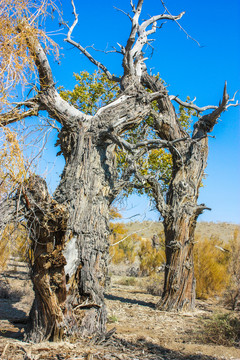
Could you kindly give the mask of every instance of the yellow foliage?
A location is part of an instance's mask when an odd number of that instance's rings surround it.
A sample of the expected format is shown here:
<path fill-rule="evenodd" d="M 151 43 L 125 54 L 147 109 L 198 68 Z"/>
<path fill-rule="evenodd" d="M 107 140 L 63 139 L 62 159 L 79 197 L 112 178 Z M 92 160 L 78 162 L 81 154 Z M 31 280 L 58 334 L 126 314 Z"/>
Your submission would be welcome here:
<path fill-rule="evenodd" d="M 206 239 L 206 238 L 202 240 L 197 238 L 197 240 L 194 251 L 195 276 L 196 278 L 196 294 L 198 298 L 207 298 L 212 295 L 216 294 L 220 295 L 225 289 L 230 279 L 230 275 L 228 271 L 228 266 L 230 257 L 229 246 L 224 244 L 217 238 Z"/>
<path fill-rule="evenodd" d="M 110 208 L 110 219 L 122 218 L 122 215 L 119 213 L 117 208 L 112 206 Z M 113 224 L 110 224 L 110 228 L 112 225 L 112 230 L 113 228 Z"/>
<path fill-rule="evenodd" d="M 18 257 L 23 260 L 25 260 L 28 256 L 29 245 L 27 233 L 25 229 L 19 225 L 16 229 L 15 226 L 11 224 L 12 225 L 7 225 L 3 233 L 0 244 L 0 268 L 1 272 L 6 266 L 8 260 L 10 256 Z"/>
<path fill-rule="evenodd" d="M 110 254 L 112 261 L 114 264 L 118 264 L 122 262 L 129 263 L 133 263 L 135 259 L 136 255 L 135 248 L 136 244 L 139 240 L 139 237 L 135 234 L 133 234 L 129 236 L 127 236 L 127 231 L 123 223 L 112 223 L 110 224 L 111 232 L 112 232 L 110 238 Z"/>
<path fill-rule="evenodd" d="M 230 253 L 230 257 L 228 267 L 228 271 L 230 276 L 230 280 L 225 293 L 224 295 L 225 299 L 225 304 L 233 310 L 239 306 L 238 304 L 240 299 L 240 236 L 239 227 L 236 227 L 235 232 L 234 230 L 233 238 L 229 243 Z"/>
<path fill-rule="evenodd" d="M 231 282 L 236 284 L 236 285 L 240 286 L 240 234 L 239 227 L 235 227 L 237 228 L 234 231 L 233 238 L 229 243 L 230 252 L 231 254 L 229 264 L 229 272 L 231 275 Z"/>
<path fill-rule="evenodd" d="M 0 156 L 0 201 L 8 197 L 26 180 L 27 174 L 27 170 L 24 164 L 24 159 L 22 149 L 16 133 L 7 128 L 0 128 L 0 143 L 1 147 Z M 4 268 L 10 255 L 22 257 L 26 252 L 27 240 L 27 235 L 23 228 L 9 223 L 4 230 L 0 243 L 0 268 Z"/>
<path fill-rule="evenodd" d="M 27 171 L 24 165 L 24 159 L 21 147 L 17 137 L 16 133 L 7 128 L 0 128 L 0 143 L 1 147 L 0 156 L 0 165 L 1 163 L 0 172 L 0 200 L 7 196 L 9 194 L 26 179 Z"/>
<path fill-rule="evenodd" d="M 140 270 L 143 276 L 144 275 L 151 275 L 156 272 L 159 267 L 165 263 L 165 253 L 164 249 L 157 249 L 153 247 L 151 241 L 149 240 L 142 240 L 141 243 L 140 250 L 139 248 L 138 254 L 140 261 Z"/>
<path fill-rule="evenodd" d="M 34 74 L 35 72 L 34 58 L 29 53 L 28 48 L 27 37 L 35 35 L 49 48 L 53 46 L 56 50 L 56 46 L 54 42 L 48 38 L 44 31 L 39 30 L 38 26 L 43 24 L 43 20 L 50 11 L 57 9 L 53 0 L 20 0 L 0 0 L 0 110 L 4 103 L 6 104 L 9 96 L 20 82 L 23 85 L 31 82 L 33 77 L 29 78 L 29 73 Z M 21 32 L 19 30 L 21 26 Z"/>

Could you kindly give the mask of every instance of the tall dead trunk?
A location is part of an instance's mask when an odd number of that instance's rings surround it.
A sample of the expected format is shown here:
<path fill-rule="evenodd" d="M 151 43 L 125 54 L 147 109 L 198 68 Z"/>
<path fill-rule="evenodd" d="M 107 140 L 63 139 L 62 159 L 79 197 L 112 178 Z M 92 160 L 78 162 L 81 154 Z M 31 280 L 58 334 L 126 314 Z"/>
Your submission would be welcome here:
<path fill-rule="evenodd" d="M 221 113 L 227 109 L 230 100 L 226 90 L 226 84 L 225 84 L 222 101 L 220 101 L 219 106 L 208 106 L 201 108 L 191 103 L 184 102 L 176 97 L 164 96 L 157 101 L 158 107 L 158 112 L 153 112 L 154 126 L 156 132 L 160 139 L 166 140 L 166 146 L 171 153 L 173 162 L 172 175 L 166 198 L 164 197 L 160 183 L 153 176 L 145 176 L 145 181 L 151 186 L 156 205 L 164 220 L 165 241 L 166 251 L 166 262 L 164 288 L 162 298 L 156 306 L 161 309 L 168 310 L 174 309 L 177 310 L 185 309 L 192 310 L 195 304 L 195 285 L 193 259 L 194 233 L 198 216 L 207 208 L 204 204 L 197 205 L 199 189 L 207 162 L 208 152 L 208 133 L 212 131 Z M 182 106 L 196 110 L 198 114 L 206 110 L 213 109 L 211 113 L 203 116 L 194 124 L 194 128 L 191 136 L 182 128 L 173 106 L 170 100 L 174 100 Z M 166 91 L 163 82 L 144 72 L 143 81 L 145 86 L 154 92 L 162 92 Z"/>
<path fill-rule="evenodd" d="M 199 189 L 206 164 L 208 152 L 208 140 L 205 138 L 195 142 L 191 142 L 190 146 L 180 146 L 178 152 L 173 152 L 173 158 L 174 162 L 172 180 L 170 184 L 167 196 L 167 202 L 168 210 L 164 217 L 164 222 L 166 262 L 164 282 L 164 288 L 162 298 L 157 305 L 158 308 L 165 310 L 193 310 L 195 306 L 195 283 L 193 258 L 194 238 L 194 234 L 196 226 L 196 222 L 199 215 L 204 209 L 203 205 L 198 206 L 197 203 Z"/>

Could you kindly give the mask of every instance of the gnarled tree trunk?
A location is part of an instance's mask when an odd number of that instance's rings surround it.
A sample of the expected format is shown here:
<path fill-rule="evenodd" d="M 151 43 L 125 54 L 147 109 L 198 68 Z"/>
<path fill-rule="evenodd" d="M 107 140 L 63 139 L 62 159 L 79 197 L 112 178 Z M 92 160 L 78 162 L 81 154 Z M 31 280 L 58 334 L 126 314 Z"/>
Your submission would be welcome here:
<path fill-rule="evenodd" d="M 74 132 L 64 129 L 59 135 L 59 140 L 66 162 L 60 183 L 54 195 L 54 200 L 48 195 L 46 201 L 44 191 L 40 192 L 39 186 L 34 185 L 34 190 L 36 209 L 31 207 L 32 182 L 28 183 L 27 193 L 29 204 L 28 226 L 31 230 L 33 254 L 32 277 L 35 293 L 35 299 L 30 313 L 31 323 L 28 334 L 28 339 L 37 342 L 46 339 L 57 341 L 66 336 L 90 336 L 104 333 L 105 329 L 107 312 L 104 300 L 104 289 L 107 278 L 108 256 L 109 215 L 111 179 L 111 161 L 115 160 L 107 145 L 96 144 L 96 135 L 79 128 Z M 61 208 L 67 218 L 64 222 L 60 213 Z"/>
<path fill-rule="evenodd" d="M 109 215 L 110 197 L 110 186 L 111 174 L 108 169 L 107 155 L 108 151 L 107 146 L 96 145 L 96 139 L 93 134 L 80 131 L 74 135 L 76 139 L 72 143 L 71 152 L 66 153 L 66 144 L 63 142 L 60 134 L 61 147 L 65 153 L 66 163 L 60 184 L 55 193 L 55 198 L 60 203 L 67 203 L 69 210 L 69 218 L 67 230 L 67 241 L 64 253 L 66 260 L 66 264 L 65 269 L 67 281 L 67 307 L 72 310 L 78 323 L 79 331 L 81 336 L 91 335 L 105 332 L 106 318 L 106 308 L 104 300 L 104 289 L 107 278 L 108 256 Z"/>
<path fill-rule="evenodd" d="M 64 317 L 67 313 L 66 304 L 66 287 L 64 267 L 66 263 L 63 253 L 68 216 L 68 212 L 65 206 L 58 204 L 48 193 L 46 182 L 38 176 L 31 176 L 28 181 L 26 188 L 23 190 L 22 203 L 25 202 L 27 209 L 25 216 L 27 220 L 27 226 L 29 230 L 29 236 L 32 242 L 31 251 L 31 278 L 33 282 L 35 297 L 30 314 L 30 325 L 29 323 L 27 338 L 35 342 L 41 341 L 45 339 L 50 339 L 54 341 L 61 338 L 64 331 Z"/>
<path fill-rule="evenodd" d="M 163 195 L 160 184 L 155 179 L 149 178 L 145 178 L 152 188 L 157 208 L 163 217 L 164 221 L 166 256 L 166 261 L 164 287 L 162 298 L 158 303 L 157 307 L 164 310 L 190 310 L 194 309 L 195 303 L 195 284 L 193 259 L 194 233 L 198 216 L 206 209 L 204 204 L 198 205 L 197 202 L 199 193 L 199 189 L 207 163 L 208 151 L 208 133 L 211 132 L 221 113 L 225 110 L 228 103 L 228 97 L 225 86 L 223 95 L 223 99 L 213 112 L 200 118 L 195 124 L 193 132 L 191 137 L 182 129 L 170 100 L 168 96 L 158 100 L 159 113 L 155 113 L 155 128 L 160 138 L 172 141 L 169 147 L 172 157 L 173 162 L 172 177 L 166 197 L 165 199 Z M 164 85 L 159 81 L 146 74 L 144 78 L 145 85 L 153 91 L 164 91 Z M 185 103 L 175 97 L 174 99 L 182 105 L 195 109 L 199 112 L 206 110 L 205 108 L 199 108 L 192 104 Z"/>

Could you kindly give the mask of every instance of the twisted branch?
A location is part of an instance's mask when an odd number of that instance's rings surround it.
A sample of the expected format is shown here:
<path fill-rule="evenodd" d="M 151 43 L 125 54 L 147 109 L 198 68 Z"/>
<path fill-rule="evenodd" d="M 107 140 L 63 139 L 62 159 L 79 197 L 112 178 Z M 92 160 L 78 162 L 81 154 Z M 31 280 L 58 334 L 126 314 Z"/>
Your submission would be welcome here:
<path fill-rule="evenodd" d="M 207 133 L 212 131 L 214 126 L 217 122 L 218 119 L 222 113 L 232 106 L 239 106 L 238 101 L 233 104 L 229 102 L 235 101 L 235 97 L 236 93 L 235 93 L 233 98 L 229 100 L 229 96 L 227 92 L 227 82 L 225 82 L 225 86 L 224 87 L 222 100 L 219 102 L 219 106 L 215 106 L 213 107 L 214 111 L 208 114 L 201 117 L 194 125 L 193 138 L 197 138 L 202 137 Z"/>
<path fill-rule="evenodd" d="M 203 112 L 207 110 L 218 109 L 219 106 L 213 105 L 209 105 L 202 107 L 200 107 L 193 103 L 193 101 L 189 103 L 184 101 L 183 101 L 176 96 L 172 95 L 170 95 L 169 98 L 174 101 L 178 103 L 180 105 L 186 108 L 189 108 L 195 110 L 199 113 Z M 236 91 L 232 98 L 227 100 L 227 105 L 226 103 L 225 109 L 227 109 L 230 107 L 232 107 L 239 106 L 239 102 L 237 101 L 234 103 L 230 103 L 235 101 L 235 97 L 237 93 Z"/>

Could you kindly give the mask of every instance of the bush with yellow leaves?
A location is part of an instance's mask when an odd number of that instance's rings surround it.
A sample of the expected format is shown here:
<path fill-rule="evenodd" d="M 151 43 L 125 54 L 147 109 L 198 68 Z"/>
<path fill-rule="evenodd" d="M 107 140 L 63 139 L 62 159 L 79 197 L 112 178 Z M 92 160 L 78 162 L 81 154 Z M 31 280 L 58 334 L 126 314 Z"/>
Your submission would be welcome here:
<path fill-rule="evenodd" d="M 25 166 L 21 142 L 19 140 L 16 133 L 8 128 L 0 127 L 0 143 L 1 147 L 0 156 L 0 201 L 5 199 L 17 190 L 26 179 L 27 177 L 27 170 Z M 8 258 L 11 256 L 25 256 L 27 244 L 27 235 L 25 230 L 17 224 L 8 224 L 4 230 L 0 244 L 0 268 L 2 269 L 6 266 Z"/>
<path fill-rule="evenodd" d="M 132 264 L 135 260 L 136 254 L 136 250 L 135 252 L 136 245 L 139 240 L 139 238 L 136 234 L 128 235 L 127 234 L 127 230 L 124 225 L 125 224 L 119 223 L 111 223 L 110 226 L 111 231 L 110 242 L 110 254 L 112 261 L 114 264 L 118 264 L 122 262 L 125 263 Z"/>
<path fill-rule="evenodd" d="M 6 268 L 8 260 L 11 257 L 9 256 L 18 257 L 20 260 L 27 261 L 30 254 L 29 242 L 26 230 L 23 226 L 19 225 L 17 227 L 12 224 L 10 224 L 5 227 L 1 240 L 0 245 L 0 271 L 2 271 Z"/>
<path fill-rule="evenodd" d="M 140 269 L 141 275 L 146 276 L 154 274 L 165 262 L 165 253 L 164 248 L 157 248 L 153 247 L 152 242 L 149 240 L 142 240 L 138 254 L 140 262 Z"/>
<path fill-rule="evenodd" d="M 15 190 L 17 186 L 23 182 L 26 178 L 27 173 L 26 169 L 24 165 L 24 159 L 20 141 L 19 140 L 16 133 L 8 128 L 0 127 L 0 143 L 1 147 L 0 156 L 0 200 L 2 199 Z"/>
<path fill-rule="evenodd" d="M 227 286 L 224 296 L 224 301 L 225 305 L 229 307 L 232 310 L 236 310 L 240 311 L 240 234 L 239 227 L 236 227 L 232 239 L 229 243 L 230 255 L 228 266 L 228 271 L 230 275 L 230 280 Z"/>
<path fill-rule="evenodd" d="M 205 238 L 203 239 L 196 237 L 196 242 L 194 252 L 195 275 L 196 279 L 196 294 L 197 298 L 207 299 L 209 297 L 214 294 L 221 295 L 225 289 L 230 280 L 231 275 L 229 274 L 228 267 L 229 262 L 230 258 L 230 254 L 229 245 L 224 243 L 214 236 L 210 239 Z"/>

